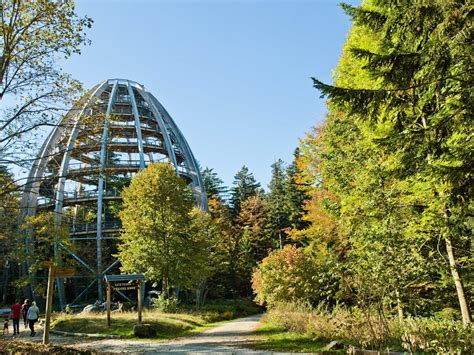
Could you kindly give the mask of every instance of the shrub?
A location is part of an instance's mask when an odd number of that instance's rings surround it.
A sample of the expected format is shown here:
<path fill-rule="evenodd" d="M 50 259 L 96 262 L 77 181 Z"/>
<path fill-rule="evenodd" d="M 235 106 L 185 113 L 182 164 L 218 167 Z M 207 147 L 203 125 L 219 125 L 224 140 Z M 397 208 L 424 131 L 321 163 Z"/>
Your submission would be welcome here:
<path fill-rule="evenodd" d="M 172 296 L 166 299 L 164 298 L 163 294 L 160 294 L 159 297 L 155 298 L 152 299 L 152 305 L 154 308 L 163 312 L 170 313 L 174 313 L 178 311 L 179 307 L 179 301 L 176 297 Z"/>
<path fill-rule="evenodd" d="M 274 251 L 264 258 L 254 273 L 252 279 L 252 287 L 255 294 L 255 300 L 260 304 L 266 303 L 271 306 L 279 302 L 306 302 L 315 305 L 322 301 L 334 302 L 334 297 L 338 291 L 338 282 L 336 276 L 332 273 L 327 272 L 328 265 L 332 262 L 329 257 L 323 258 L 316 257 L 293 245 L 287 245 L 281 250 Z"/>
<path fill-rule="evenodd" d="M 331 309 L 322 304 L 315 308 L 307 304 L 281 303 L 276 305 L 267 313 L 266 320 L 288 330 L 308 334 L 315 340 L 331 341 L 336 340 L 346 345 L 358 348 L 384 350 L 399 350 L 403 349 L 409 352 L 461 353 L 474 353 L 474 326 L 466 327 L 459 321 L 435 318 L 410 318 L 400 322 L 398 318 L 391 318 L 381 319 L 376 311 L 364 312 L 357 308 L 349 308 L 338 306 Z"/>
<path fill-rule="evenodd" d="M 402 345 L 404 349 L 410 352 L 415 352 L 419 351 L 441 353 L 474 353 L 474 326 L 464 326 L 461 322 L 443 319 L 425 318 L 414 318 L 407 319 L 400 325 L 399 334 L 402 340 Z"/>

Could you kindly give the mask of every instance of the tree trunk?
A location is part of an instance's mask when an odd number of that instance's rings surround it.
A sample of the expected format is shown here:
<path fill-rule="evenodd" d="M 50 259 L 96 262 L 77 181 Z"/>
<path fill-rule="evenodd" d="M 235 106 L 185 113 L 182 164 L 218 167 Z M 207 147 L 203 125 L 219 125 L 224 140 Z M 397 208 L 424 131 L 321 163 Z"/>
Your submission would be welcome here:
<path fill-rule="evenodd" d="M 458 272 L 457 268 L 454 254 L 452 244 L 450 238 L 445 239 L 446 244 L 446 248 L 449 260 L 450 268 L 455 285 L 460 306 L 462 316 L 463 324 L 467 325 L 471 323 L 471 317 L 470 310 L 468 306 L 461 278 Z"/>
<path fill-rule="evenodd" d="M 397 303 L 397 307 L 398 315 L 400 321 L 403 321 L 404 316 L 403 307 L 400 297 L 400 294 L 398 290 L 396 292 Z"/>
<path fill-rule="evenodd" d="M 2 302 L 3 304 L 7 304 L 8 284 L 8 279 L 10 268 L 10 264 L 8 260 L 6 260 L 4 265 L 3 272 L 3 278 L 2 297 Z"/>
<path fill-rule="evenodd" d="M 168 299 L 169 297 L 169 290 L 168 277 L 166 274 L 163 276 L 162 285 L 162 292 L 164 299 Z"/>

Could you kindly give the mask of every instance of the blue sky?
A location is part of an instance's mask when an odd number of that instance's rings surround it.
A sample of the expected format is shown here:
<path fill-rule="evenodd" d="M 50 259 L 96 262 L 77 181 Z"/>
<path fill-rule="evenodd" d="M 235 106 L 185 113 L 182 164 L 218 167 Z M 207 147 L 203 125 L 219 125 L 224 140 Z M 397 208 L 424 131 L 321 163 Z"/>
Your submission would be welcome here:
<path fill-rule="evenodd" d="M 270 166 L 278 157 L 290 163 L 299 138 L 324 119 L 325 107 L 316 90 L 312 88 L 311 75 L 330 83 L 332 71 L 336 65 L 350 27 L 349 19 L 338 6 L 338 0 L 242 0 L 238 1 L 216 0 L 129 0 L 77 0 L 77 12 L 93 17 L 94 25 L 88 34 L 93 44 L 82 49 L 82 55 L 74 57 L 65 64 L 65 69 L 89 88 L 106 78 L 124 78 L 134 80 L 144 85 L 164 106 L 172 116 L 184 134 L 201 165 L 212 167 L 228 186 L 232 184 L 233 176 L 245 164 L 265 188 L 271 178 Z M 355 5 L 360 1 L 347 1 Z"/>

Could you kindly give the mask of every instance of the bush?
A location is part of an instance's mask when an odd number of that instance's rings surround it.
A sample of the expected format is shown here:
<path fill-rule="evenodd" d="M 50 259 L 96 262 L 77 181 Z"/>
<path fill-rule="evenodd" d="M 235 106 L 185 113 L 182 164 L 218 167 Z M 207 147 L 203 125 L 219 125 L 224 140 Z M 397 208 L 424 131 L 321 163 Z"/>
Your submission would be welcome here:
<path fill-rule="evenodd" d="M 273 324 L 295 332 L 304 333 L 311 336 L 314 340 L 331 341 L 335 340 L 352 347 L 379 350 L 404 350 L 410 352 L 417 351 L 443 353 L 474 353 L 474 330 L 472 326 L 466 327 L 459 321 L 435 318 L 410 318 L 400 322 L 398 318 L 381 318 L 376 312 L 362 311 L 356 308 L 349 308 L 337 306 L 330 310 L 324 305 L 313 308 L 305 304 L 285 304 L 281 303 L 276 305 L 267 313 L 266 320 Z"/>
<path fill-rule="evenodd" d="M 170 313 L 175 313 L 178 311 L 179 307 L 179 301 L 176 297 L 172 296 L 166 299 L 164 298 L 163 294 L 160 294 L 159 297 L 155 298 L 152 299 L 152 305 L 154 308 L 163 312 Z"/>
<path fill-rule="evenodd" d="M 425 318 L 414 318 L 405 320 L 400 327 L 399 334 L 402 340 L 402 344 L 404 349 L 410 352 L 415 352 L 419 351 L 441 353 L 474 353 L 474 326 L 464 326 L 461 322 L 443 319 Z"/>
<path fill-rule="evenodd" d="M 252 277 L 252 287 L 255 294 L 255 300 L 260 304 L 267 304 L 271 306 L 279 302 L 305 302 L 315 305 L 321 302 L 335 302 L 334 296 L 339 293 L 339 283 L 337 275 L 334 271 L 336 267 L 333 260 L 328 256 L 320 258 L 305 252 L 303 248 L 298 248 L 293 245 L 287 245 L 282 249 L 271 252 L 258 266 Z"/>

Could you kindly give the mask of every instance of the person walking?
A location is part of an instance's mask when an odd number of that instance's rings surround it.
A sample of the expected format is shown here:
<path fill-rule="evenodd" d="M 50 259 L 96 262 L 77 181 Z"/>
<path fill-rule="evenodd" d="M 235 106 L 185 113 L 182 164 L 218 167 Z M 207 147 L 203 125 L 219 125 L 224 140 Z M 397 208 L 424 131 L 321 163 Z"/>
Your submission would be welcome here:
<path fill-rule="evenodd" d="M 29 325 L 31 332 L 30 336 L 34 337 L 36 333 L 34 329 L 34 324 L 38 321 L 39 315 L 39 309 L 36 305 L 36 303 L 37 302 L 33 301 L 30 306 L 27 313 L 27 317 Z"/>
<path fill-rule="evenodd" d="M 28 310 L 30 306 L 30 302 L 29 299 L 25 299 L 21 309 L 22 314 L 24 322 L 24 324 L 25 330 L 28 326 L 28 322 L 27 317 Z"/>
<path fill-rule="evenodd" d="M 11 314 L 13 322 L 13 335 L 19 335 L 20 333 L 19 326 L 21 315 L 22 306 L 20 305 L 19 300 L 15 300 L 17 301 L 11 306 Z"/>

